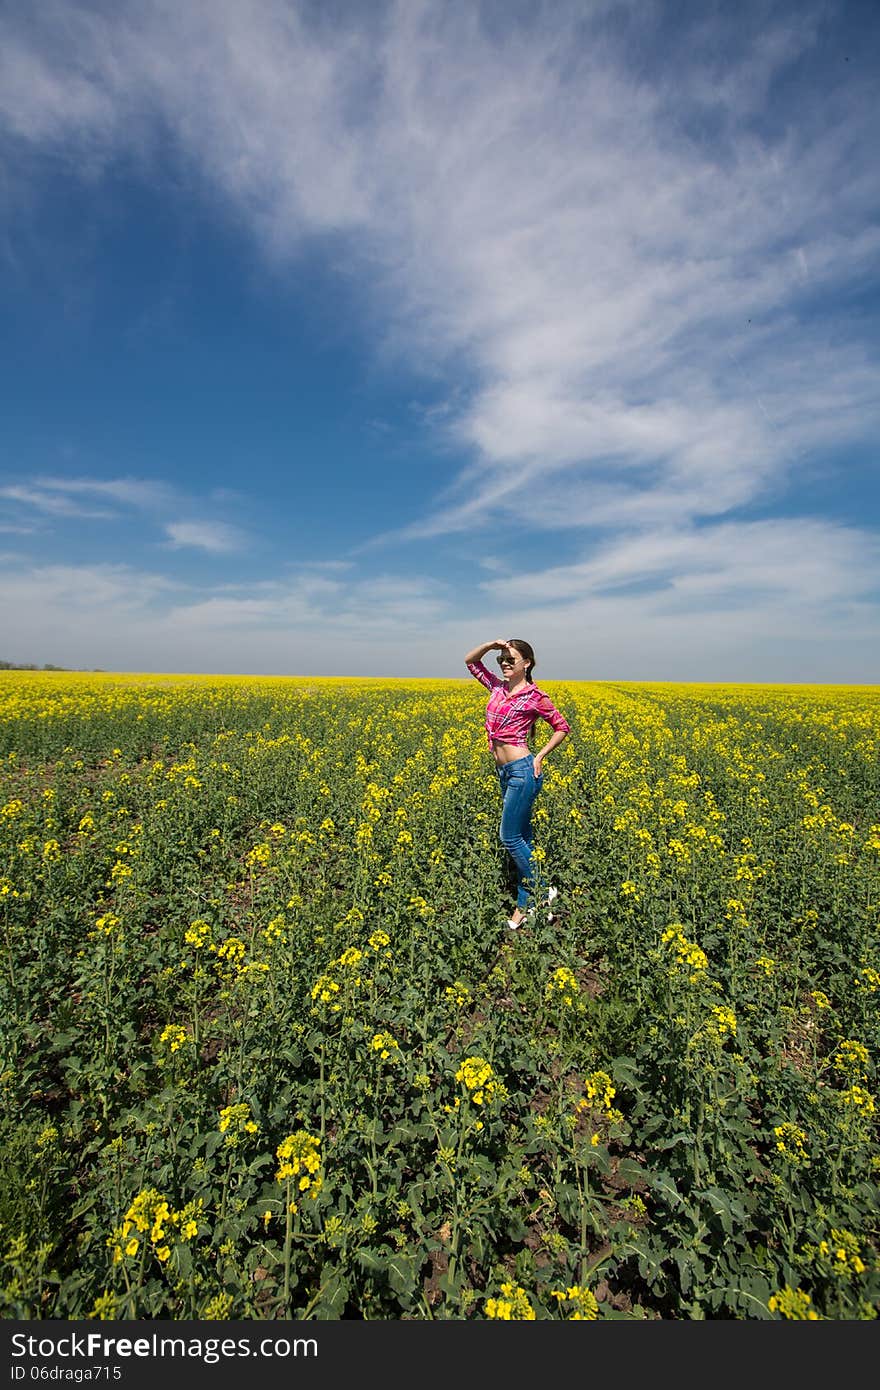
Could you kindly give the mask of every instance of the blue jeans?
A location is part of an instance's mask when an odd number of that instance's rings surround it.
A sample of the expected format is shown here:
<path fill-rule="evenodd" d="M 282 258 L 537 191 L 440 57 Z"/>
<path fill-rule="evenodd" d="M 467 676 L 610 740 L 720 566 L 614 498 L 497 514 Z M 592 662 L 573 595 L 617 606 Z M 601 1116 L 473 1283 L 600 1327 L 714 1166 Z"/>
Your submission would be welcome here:
<path fill-rule="evenodd" d="M 531 816 L 535 799 L 543 784 L 544 774 L 536 778 L 534 771 L 534 756 L 529 755 L 496 767 L 503 803 L 500 831 L 500 840 L 514 861 L 518 876 L 517 906 L 522 910 L 527 910 L 530 894 L 535 892 L 537 886 L 533 879 Z"/>

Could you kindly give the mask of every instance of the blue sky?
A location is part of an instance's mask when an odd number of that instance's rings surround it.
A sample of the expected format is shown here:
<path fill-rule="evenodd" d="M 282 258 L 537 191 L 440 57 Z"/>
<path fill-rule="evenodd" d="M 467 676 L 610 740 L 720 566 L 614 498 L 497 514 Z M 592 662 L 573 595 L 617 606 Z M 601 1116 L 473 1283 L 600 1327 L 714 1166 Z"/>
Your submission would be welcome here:
<path fill-rule="evenodd" d="M 0 15 L 0 303 L 5 327 L 0 447 L 0 658 L 122 670 L 458 677 L 466 650 L 493 637 L 526 636 L 538 653 L 536 679 L 880 682 L 880 489 L 878 485 L 880 185 L 875 154 L 880 12 L 873 3 L 577 3 L 295 3 L 291 0 L 13 0 Z"/>

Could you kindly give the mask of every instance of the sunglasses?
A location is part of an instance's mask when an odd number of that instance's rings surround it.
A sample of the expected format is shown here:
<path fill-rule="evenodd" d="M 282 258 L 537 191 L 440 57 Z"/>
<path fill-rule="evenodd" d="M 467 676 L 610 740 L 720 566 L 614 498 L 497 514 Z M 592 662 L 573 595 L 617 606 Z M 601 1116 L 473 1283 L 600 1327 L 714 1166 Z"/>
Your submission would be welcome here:
<path fill-rule="evenodd" d="M 514 665 L 520 659 L 507 656 L 502 656 L 498 658 L 498 665 Z"/>

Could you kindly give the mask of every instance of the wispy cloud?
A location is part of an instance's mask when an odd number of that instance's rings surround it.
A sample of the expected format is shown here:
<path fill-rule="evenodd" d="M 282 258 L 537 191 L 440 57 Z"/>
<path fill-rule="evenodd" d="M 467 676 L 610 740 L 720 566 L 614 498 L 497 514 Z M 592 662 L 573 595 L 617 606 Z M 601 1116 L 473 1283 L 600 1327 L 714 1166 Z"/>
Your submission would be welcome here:
<path fill-rule="evenodd" d="M 25 508 L 56 517 L 74 517 L 111 520 L 120 514 L 120 507 L 142 510 L 155 510 L 171 504 L 176 498 L 176 491 L 164 482 L 131 478 L 111 479 L 74 478 L 38 476 L 27 483 L 11 483 L 0 487 L 0 497 Z M 79 499 L 85 498 L 108 501 L 117 504 L 112 510 L 105 507 L 97 507 Z"/>
<path fill-rule="evenodd" d="M 67 494 L 103 497 L 129 507 L 141 510 L 156 509 L 172 504 L 178 496 L 177 490 L 163 481 L 132 478 L 102 479 L 82 478 L 42 477 L 35 480 L 39 487 L 62 495 Z"/>
<path fill-rule="evenodd" d="M 114 669 L 163 669 L 227 671 L 321 671 L 343 674 L 378 674 L 411 669 L 411 651 L 424 665 L 425 674 L 437 671 L 438 639 L 450 640 L 446 628 L 450 607 L 445 586 L 429 579 L 404 586 L 388 575 L 366 582 L 314 572 L 242 586 L 226 584 L 206 589 L 173 583 L 162 575 L 125 565 L 73 566 L 21 564 L 21 557 L 11 557 L 2 579 L 6 603 L 1 637 L 5 659 L 77 666 L 84 663 L 83 651 L 91 653 L 88 664 Z M 218 660 L 218 637 L 222 639 L 223 657 Z M 455 635 L 453 651 L 464 640 Z M 400 644 L 411 644 L 402 656 Z"/>
<path fill-rule="evenodd" d="M 351 570 L 354 564 L 353 560 L 296 560 L 286 562 L 285 568 L 304 572 L 315 571 L 325 573 L 343 573 Z"/>
<path fill-rule="evenodd" d="M 247 542 L 247 537 L 243 531 L 226 523 L 213 521 L 176 521 L 165 524 L 165 532 L 168 538 L 166 543 L 174 548 L 192 548 L 218 554 L 232 553 L 243 548 Z"/>
<path fill-rule="evenodd" d="M 156 598 L 169 596 L 179 587 L 163 575 L 138 570 L 122 565 L 49 565 L 16 567 L 3 575 L 4 595 L 10 604 L 4 625 L 25 635 L 33 624 L 41 626 L 40 614 L 44 613 L 63 627 L 64 614 L 80 613 L 93 618 L 105 609 L 112 609 L 117 615 L 147 608 Z"/>
<path fill-rule="evenodd" d="M 855 77 L 828 102 L 806 99 L 797 123 L 761 130 L 769 91 L 816 42 L 821 10 L 761 11 L 752 28 L 719 13 L 683 29 L 673 65 L 651 65 L 646 49 L 662 27 L 663 8 L 644 7 L 640 36 L 630 6 L 539 6 L 531 23 L 490 24 L 478 6 L 401 3 L 314 26 L 295 5 L 257 1 L 242 5 L 125 5 L 81 12 L 51 5 L 41 12 L 40 40 L 7 27 L 5 123 L 22 139 L 114 155 L 162 121 L 274 257 L 286 256 L 314 232 L 351 232 L 386 321 L 386 348 L 420 352 L 424 364 L 467 360 L 474 384 L 448 427 L 474 457 L 453 498 L 409 529 L 412 538 L 480 525 L 494 510 L 520 507 L 538 480 L 574 470 L 601 501 L 591 520 L 604 525 L 665 513 L 671 495 L 680 516 L 719 515 L 773 486 L 818 427 L 839 441 L 865 437 L 879 418 L 876 365 L 856 337 L 841 341 L 827 316 L 812 321 L 801 298 L 807 262 L 813 295 L 867 273 L 880 248 L 880 231 L 866 225 L 873 121 Z"/>
<path fill-rule="evenodd" d="M 110 520 L 115 514 L 105 509 L 84 506 L 74 501 L 63 493 L 37 486 L 10 484 L 0 488 L 0 497 L 27 510 L 34 511 L 53 517 L 66 517 Z"/>
<path fill-rule="evenodd" d="M 875 439 L 880 417 L 876 344 L 864 321 L 847 315 L 846 292 L 868 285 L 878 256 L 873 75 L 858 66 L 810 81 L 834 5 L 682 7 L 675 33 L 664 4 L 538 4 L 524 16 L 467 3 L 402 0 L 382 6 L 333 7 L 333 20 L 284 0 L 168 5 L 157 0 L 83 7 L 47 2 L 0 24 L 0 124 L 10 148 L 39 147 L 90 172 L 132 153 L 161 178 L 151 154 L 158 132 L 169 133 L 179 157 L 245 226 L 277 270 L 309 239 L 329 233 L 375 327 L 378 350 L 446 381 L 449 393 L 430 426 L 469 461 L 454 478 L 441 466 L 431 508 L 362 548 L 476 530 L 498 517 L 584 534 L 582 562 L 532 579 L 539 590 L 638 619 L 610 587 L 644 582 L 667 609 L 686 600 L 695 612 L 735 593 L 744 609 L 769 592 L 781 623 L 833 599 L 860 604 L 852 557 L 876 560 L 871 535 L 802 519 L 776 528 L 732 520 L 739 509 L 781 505 L 806 454 Z M 220 553 L 239 542 L 221 522 L 171 521 L 168 541 Z M 416 577 L 412 611 L 440 618 L 436 595 Z M 517 589 L 485 588 L 486 604 L 535 596 L 525 579 Z M 30 506 L 74 505 L 73 495 L 42 490 Z M 405 601 L 379 590 L 379 612 Z"/>
<path fill-rule="evenodd" d="M 207 519 L 164 520 L 163 515 L 187 501 L 181 489 L 163 481 L 130 477 L 112 479 L 45 477 L 36 477 L 31 484 L 13 483 L 0 487 L 0 496 L 26 515 L 36 513 L 43 518 L 56 520 L 81 519 L 114 522 L 127 515 L 139 520 L 146 518 L 162 529 L 167 547 L 174 549 L 192 548 L 218 554 L 230 553 L 244 549 L 249 541 L 244 529 L 219 520 Z M 24 524 L 3 524 L 0 529 L 27 534 L 36 528 Z M 93 504 L 102 500 L 111 503 L 110 507 Z"/>
<path fill-rule="evenodd" d="M 864 593 L 868 581 L 853 583 L 842 532 L 777 529 L 728 532 L 721 564 L 713 564 L 701 536 L 666 536 L 653 547 L 608 552 L 589 575 L 571 574 L 565 568 L 526 575 L 519 591 L 481 586 L 464 615 L 445 584 L 421 580 L 403 587 L 390 575 L 365 584 L 357 575 L 333 578 L 313 573 L 255 585 L 197 590 L 129 566 L 32 566 L 11 555 L 4 573 L 3 657 L 12 660 L 114 669 L 465 677 L 462 658 L 478 639 L 515 628 L 537 643 L 539 683 L 579 679 L 655 679 L 788 681 L 802 679 L 804 652 L 818 650 L 810 659 L 811 680 L 840 680 L 840 654 L 847 653 L 847 681 L 875 681 L 880 629 L 877 607 Z M 856 562 L 879 572 L 876 539 L 862 536 Z"/>
<path fill-rule="evenodd" d="M 483 581 L 482 591 L 511 603 L 563 603 L 583 597 L 620 594 L 637 585 L 653 587 L 655 607 L 695 610 L 723 599 L 750 611 L 765 601 L 779 597 L 792 598 L 804 605 L 824 606 L 843 600 L 856 601 L 877 592 L 880 572 L 880 538 L 876 534 L 813 520 L 775 520 L 746 523 L 727 522 L 713 527 L 682 530 L 657 529 L 648 534 L 633 534 L 604 543 L 588 561 L 531 572 L 524 570 Z"/>

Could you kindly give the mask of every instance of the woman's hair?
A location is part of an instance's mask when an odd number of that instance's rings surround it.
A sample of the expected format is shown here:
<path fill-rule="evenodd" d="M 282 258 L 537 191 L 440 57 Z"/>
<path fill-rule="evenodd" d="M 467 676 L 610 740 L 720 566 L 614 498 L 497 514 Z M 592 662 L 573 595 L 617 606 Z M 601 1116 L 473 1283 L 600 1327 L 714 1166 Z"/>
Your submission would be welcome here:
<path fill-rule="evenodd" d="M 526 641 L 522 639 L 509 639 L 509 645 L 516 649 L 528 664 L 526 674 L 526 679 L 531 681 L 532 677 L 532 670 L 535 663 L 535 654 L 531 645 Z"/>

